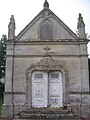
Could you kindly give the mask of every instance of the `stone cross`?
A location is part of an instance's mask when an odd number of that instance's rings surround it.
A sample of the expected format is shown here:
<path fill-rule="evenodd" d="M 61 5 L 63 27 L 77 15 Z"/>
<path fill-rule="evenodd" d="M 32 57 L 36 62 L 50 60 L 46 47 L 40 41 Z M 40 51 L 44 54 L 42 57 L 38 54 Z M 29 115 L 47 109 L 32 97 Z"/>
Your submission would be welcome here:
<path fill-rule="evenodd" d="M 48 55 L 49 54 L 49 50 L 51 50 L 51 47 L 50 49 L 47 45 L 45 48 L 43 48 L 45 51 L 45 55 Z"/>

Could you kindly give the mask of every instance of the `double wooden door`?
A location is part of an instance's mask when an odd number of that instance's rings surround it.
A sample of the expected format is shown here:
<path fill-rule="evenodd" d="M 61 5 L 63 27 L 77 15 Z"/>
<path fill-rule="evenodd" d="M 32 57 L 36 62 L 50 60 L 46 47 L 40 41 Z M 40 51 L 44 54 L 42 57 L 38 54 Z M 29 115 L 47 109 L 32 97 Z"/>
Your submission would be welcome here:
<path fill-rule="evenodd" d="M 39 107 L 37 108 L 42 107 L 62 107 L 63 105 L 63 99 L 62 84 L 62 75 L 60 71 L 52 71 L 48 73 L 41 71 L 36 71 L 32 73 L 32 107 Z"/>

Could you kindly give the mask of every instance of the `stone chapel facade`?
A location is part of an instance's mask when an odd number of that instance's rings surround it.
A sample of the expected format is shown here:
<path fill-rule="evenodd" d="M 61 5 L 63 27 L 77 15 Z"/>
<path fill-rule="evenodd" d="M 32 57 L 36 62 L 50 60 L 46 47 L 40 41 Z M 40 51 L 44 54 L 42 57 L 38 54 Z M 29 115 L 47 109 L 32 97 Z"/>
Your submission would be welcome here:
<path fill-rule="evenodd" d="M 79 114 L 84 117 L 90 117 L 90 103 L 89 84 L 88 63 L 88 59 L 87 46 L 88 40 L 85 34 L 85 25 L 82 17 L 80 13 L 79 15 L 77 27 L 78 31 L 78 36 L 55 15 L 49 8 L 49 4 L 46 0 L 44 3 L 44 9 L 15 37 L 15 22 L 14 17 L 12 14 L 8 28 L 8 39 L 7 43 L 6 64 L 6 78 L 4 98 L 3 111 L 3 117 L 10 117 L 14 116 L 21 111 L 25 106 L 30 107 L 40 108 L 47 107 L 54 107 L 62 108 L 70 106 L 72 110 L 77 114 Z"/>

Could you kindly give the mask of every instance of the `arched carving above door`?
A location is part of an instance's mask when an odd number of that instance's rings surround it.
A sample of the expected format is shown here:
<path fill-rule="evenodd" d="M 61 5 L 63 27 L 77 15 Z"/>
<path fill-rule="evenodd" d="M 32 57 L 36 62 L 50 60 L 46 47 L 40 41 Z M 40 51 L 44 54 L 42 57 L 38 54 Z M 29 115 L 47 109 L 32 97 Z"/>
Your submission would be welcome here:
<path fill-rule="evenodd" d="M 67 70 L 68 68 L 65 62 L 66 61 L 62 61 L 56 60 L 48 56 L 49 57 L 43 57 L 40 61 L 35 63 L 36 64 L 32 64 L 27 70 L 27 73 L 34 71 L 34 69 L 37 70 L 42 70 L 46 71 L 55 70 L 60 70 L 61 72 L 65 71 L 63 72 L 67 73 Z"/>

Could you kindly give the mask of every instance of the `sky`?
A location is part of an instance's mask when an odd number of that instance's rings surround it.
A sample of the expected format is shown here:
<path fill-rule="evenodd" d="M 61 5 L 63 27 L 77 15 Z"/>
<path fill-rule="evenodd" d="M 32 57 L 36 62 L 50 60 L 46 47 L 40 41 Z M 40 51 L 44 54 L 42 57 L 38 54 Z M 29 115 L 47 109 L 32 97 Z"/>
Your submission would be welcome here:
<path fill-rule="evenodd" d="M 45 0 L 0 0 L 0 38 L 1 38 L 3 34 L 8 34 L 8 26 L 10 19 L 11 15 L 14 15 L 16 26 L 16 30 L 15 35 L 18 35 L 21 30 L 39 13 L 43 8 L 43 5 Z M 90 34 L 90 0 L 48 0 L 49 4 L 49 8 L 72 30 L 76 33 L 77 27 L 77 21 L 79 13 L 81 13 L 86 26 L 86 34 L 87 32 L 89 36 Z M 88 45 L 88 51 L 90 55 L 90 42 Z"/>

